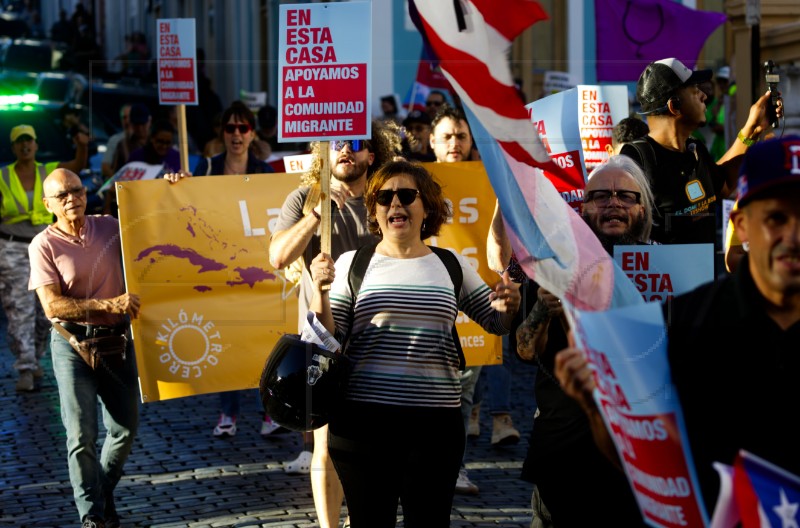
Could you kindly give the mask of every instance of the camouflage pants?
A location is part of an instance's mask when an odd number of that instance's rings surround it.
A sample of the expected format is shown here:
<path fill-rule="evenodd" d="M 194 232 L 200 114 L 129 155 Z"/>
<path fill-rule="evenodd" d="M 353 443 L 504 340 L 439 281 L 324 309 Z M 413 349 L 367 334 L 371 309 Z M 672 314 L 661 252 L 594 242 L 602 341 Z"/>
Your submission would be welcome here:
<path fill-rule="evenodd" d="M 27 290 L 30 273 L 30 266 L 28 252 L 28 243 L 0 239 L 0 299 L 8 321 L 7 331 L 9 347 L 16 358 L 14 366 L 17 371 L 38 369 L 38 360 L 46 353 L 50 323 L 46 317 L 35 292 Z"/>

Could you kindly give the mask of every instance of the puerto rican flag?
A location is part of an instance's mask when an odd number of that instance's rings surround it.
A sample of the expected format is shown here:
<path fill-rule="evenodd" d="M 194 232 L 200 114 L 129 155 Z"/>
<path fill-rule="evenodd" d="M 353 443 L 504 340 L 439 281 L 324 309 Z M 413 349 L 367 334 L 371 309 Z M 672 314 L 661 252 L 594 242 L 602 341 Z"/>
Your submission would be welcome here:
<path fill-rule="evenodd" d="M 720 493 L 710 528 L 733 528 L 738 525 L 744 528 L 800 528 L 800 478 L 749 452 L 741 450 L 735 459 L 733 468 L 720 464 L 714 464 L 721 478 Z"/>
<path fill-rule="evenodd" d="M 506 57 L 513 39 L 533 23 L 546 19 L 547 15 L 538 3 L 530 0 L 504 0 L 501 8 L 490 0 L 409 0 L 410 15 L 438 58 L 443 72 L 463 102 L 475 141 L 498 199 L 515 253 L 527 275 L 548 290 L 582 310 L 599 310 L 644 302 L 630 281 L 615 264 L 586 224 L 561 197 L 547 177 L 567 179 L 567 175 L 549 156 L 515 87 Z"/>
<path fill-rule="evenodd" d="M 450 94 L 452 90 L 449 83 L 440 70 L 438 61 L 431 51 L 428 45 L 424 44 L 422 49 L 416 78 L 405 98 L 403 105 L 409 112 L 414 110 L 425 111 L 426 109 L 425 103 L 429 94 L 433 90 L 439 90 L 446 94 Z"/>

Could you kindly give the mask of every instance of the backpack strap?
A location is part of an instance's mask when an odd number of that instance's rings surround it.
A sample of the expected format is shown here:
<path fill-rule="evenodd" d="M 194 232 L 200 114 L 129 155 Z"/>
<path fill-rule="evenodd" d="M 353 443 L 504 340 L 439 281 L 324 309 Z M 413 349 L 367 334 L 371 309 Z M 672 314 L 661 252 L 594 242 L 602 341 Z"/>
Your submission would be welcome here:
<path fill-rule="evenodd" d="M 656 155 L 653 147 L 646 138 L 641 138 L 628 143 L 626 143 L 636 150 L 642 162 L 641 167 L 645 174 L 652 188 L 653 187 L 654 179 L 653 175 L 656 167 Z"/>
<path fill-rule="evenodd" d="M 350 311 L 350 323 L 342 345 L 346 346 L 351 334 L 354 317 L 354 307 L 367 269 L 378 243 L 361 246 L 355 253 L 348 274 L 348 283 L 351 292 Z M 454 285 L 455 300 L 457 304 L 460 297 L 460 293 L 463 282 L 463 271 L 459 261 L 453 253 L 446 249 L 430 246 L 431 250 L 438 256 L 447 270 Z M 466 366 L 465 358 L 454 322 L 452 329 L 453 341 L 459 357 L 459 370 L 464 370 Z"/>
<path fill-rule="evenodd" d="M 463 271 L 457 257 L 450 251 L 446 249 L 433 246 L 429 247 L 440 259 L 446 268 L 454 285 L 454 290 L 456 302 L 458 305 L 463 279 Z M 466 367 L 466 361 L 454 321 L 452 329 L 452 336 L 459 358 L 459 370 L 463 371 Z"/>

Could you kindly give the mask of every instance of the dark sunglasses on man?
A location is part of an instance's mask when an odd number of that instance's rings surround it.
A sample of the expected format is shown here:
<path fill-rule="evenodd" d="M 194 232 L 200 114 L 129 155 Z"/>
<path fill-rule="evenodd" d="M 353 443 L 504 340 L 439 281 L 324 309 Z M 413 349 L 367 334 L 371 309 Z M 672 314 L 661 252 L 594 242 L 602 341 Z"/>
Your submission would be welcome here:
<path fill-rule="evenodd" d="M 390 206 L 396 194 L 402 206 L 411 205 L 416 199 L 419 194 L 419 190 L 408 188 L 399 188 L 401 189 L 393 190 L 389 189 L 376 191 L 374 194 L 378 204 L 382 206 Z"/>

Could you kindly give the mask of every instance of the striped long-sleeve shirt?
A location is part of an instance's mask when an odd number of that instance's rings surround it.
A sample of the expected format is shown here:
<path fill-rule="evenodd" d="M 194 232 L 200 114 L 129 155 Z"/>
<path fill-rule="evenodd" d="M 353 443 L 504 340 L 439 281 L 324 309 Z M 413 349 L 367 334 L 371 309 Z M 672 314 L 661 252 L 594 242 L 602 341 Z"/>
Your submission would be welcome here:
<path fill-rule="evenodd" d="M 500 320 L 500 314 L 491 308 L 489 298 L 491 291 L 472 267 L 462 258 L 458 256 L 463 272 L 463 281 L 459 299 L 455 299 L 453 282 L 439 257 L 432 253 L 423 257 L 404 259 L 389 257 L 375 253 L 366 271 L 353 313 L 352 330 L 346 352 L 351 361 L 351 372 L 346 394 L 346 399 L 394 405 L 438 407 L 460 407 L 459 359 L 452 337 L 452 325 L 460 309 L 489 332 L 496 334 L 509 333 Z M 346 252 L 336 262 L 336 278 L 331 289 L 330 299 L 338 337 L 343 338 L 350 325 L 352 299 L 347 279 L 349 269 L 355 252 Z"/>

